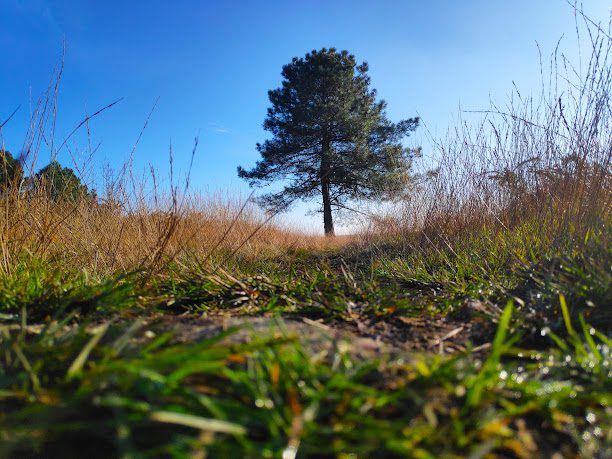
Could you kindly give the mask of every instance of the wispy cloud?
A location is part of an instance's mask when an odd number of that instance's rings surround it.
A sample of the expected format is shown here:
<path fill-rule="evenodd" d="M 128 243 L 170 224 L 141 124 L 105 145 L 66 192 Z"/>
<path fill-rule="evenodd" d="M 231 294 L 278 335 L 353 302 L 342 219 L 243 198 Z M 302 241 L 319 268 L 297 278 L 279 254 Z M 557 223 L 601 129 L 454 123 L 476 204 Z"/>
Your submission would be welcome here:
<path fill-rule="evenodd" d="M 209 121 L 206 126 L 205 130 L 209 132 L 221 134 L 226 135 L 232 134 L 233 132 L 232 130 L 221 123 L 213 121 Z"/>

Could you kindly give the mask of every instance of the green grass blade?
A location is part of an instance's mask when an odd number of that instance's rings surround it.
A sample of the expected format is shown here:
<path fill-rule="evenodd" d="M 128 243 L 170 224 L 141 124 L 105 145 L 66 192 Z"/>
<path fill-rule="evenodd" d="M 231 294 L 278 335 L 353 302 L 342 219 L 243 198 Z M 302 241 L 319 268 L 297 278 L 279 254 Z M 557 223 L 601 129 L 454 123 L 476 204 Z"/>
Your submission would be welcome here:
<path fill-rule="evenodd" d="M 596 329 L 595 334 L 606 346 L 611 347 L 612 347 L 612 340 L 611 340 L 605 335 L 599 331 L 598 332 Z"/>
<path fill-rule="evenodd" d="M 112 346 L 115 351 L 119 353 L 123 350 L 130 340 L 146 323 L 143 319 L 136 319 L 130 326 L 120 337 L 116 339 Z"/>
<path fill-rule="evenodd" d="M 513 301 L 509 300 L 506 305 L 503 311 L 496 333 L 492 346 L 492 354 L 499 356 L 503 345 L 510 325 L 510 321 L 513 313 Z"/>
<path fill-rule="evenodd" d="M 502 353 L 506 345 L 506 337 L 510 327 L 510 323 L 513 312 L 513 301 L 509 299 L 502 313 L 500 320 L 492 346 L 492 351 L 473 383 L 467 396 L 467 407 L 473 407 L 480 403 L 484 389 L 488 382 L 492 381 L 494 375 Z"/>
<path fill-rule="evenodd" d="M 90 354 L 109 328 L 111 322 L 107 322 L 101 326 L 90 340 L 81 351 L 68 370 L 66 376 L 68 380 L 72 379 L 80 373 Z"/>
<path fill-rule="evenodd" d="M 224 421 L 197 416 L 167 411 L 158 411 L 151 413 L 150 418 L 155 421 L 165 423 L 175 424 L 211 432 L 219 433 L 223 433 L 235 435 L 245 435 L 247 432 L 243 426 L 237 424 Z"/>
<path fill-rule="evenodd" d="M 591 327 L 586 323 L 582 314 L 580 314 L 579 319 L 583 332 L 584 337 L 592 353 L 596 356 L 598 360 L 602 360 L 602 356 L 596 344 L 591 335 L 590 331 Z"/>
<path fill-rule="evenodd" d="M 567 345 L 564 340 L 560 338 L 560 337 L 550 330 L 547 333 L 547 334 L 561 350 L 567 352 L 569 349 Z"/>
<path fill-rule="evenodd" d="M 36 373 L 33 369 L 26 356 L 22 351 L 20 346 L 15 341 L 13 344 L 13 349 L 18 359 L 28 374 L 32 383 L 32 386 L 35 392 L 39 391 L 41 386 L 40 381 Z"/>
<path fill-rule="evenodd" d="M 564 294 L 560 292 L 559 296 L 559 300 L 561 308 L 564 321 L 568 334 L 568 335 L 573 336 L 575 335 L 575 331 L 572 325 L 568 307 L 566 301 Z"/>

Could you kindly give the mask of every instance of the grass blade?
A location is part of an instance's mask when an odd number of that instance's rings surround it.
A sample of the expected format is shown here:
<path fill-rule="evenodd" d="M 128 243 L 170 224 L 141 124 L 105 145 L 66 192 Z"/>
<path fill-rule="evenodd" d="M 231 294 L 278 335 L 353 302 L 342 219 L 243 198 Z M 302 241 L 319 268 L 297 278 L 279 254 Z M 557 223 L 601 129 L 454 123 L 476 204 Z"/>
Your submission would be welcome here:
<path fill-rule="evenodd" d="M 111 322 L 107 322 L 101 326 L 90 340 L 81 351 L 68 370 L 66 376 L 68 380 L 72 379 L 82 371 L 83 367 L 89 356 L 92 351 L 104 335 L 108 329 Z"/>
<path fill-rule="evenodd" d="M 579 318 L 580 322 L 583 332 L 584 337 L 591 351 L 596 357 L 599 361 L 603 358 L 593 339 L 590 332 L 590 326 L 586 323 L 582 314 L 580 314 Z"/>
<path fill-rule="evenodd" d="M 499 358 L 510 325 L 510 321 L 513 313 L 513 301 L 509 300 L 506 305 L 503 311 L 498 327 L 492 346 L 492 354 Z"/>
<path fill-rule="evenodd" d="M 572 336 L 576 335 L 572 325 L 568 307 L 566 301 L 564 294 L 560 292 L 559 296 L 559 300 L 561 308 L 564 321 L 568 334 L 568 335 Z"/>
<path fill-rule="evenodd" d="M 235 435 L 245 435 L 247 431 L 243 426 L 229 422 L 197 416 L 167 411 L 158 411 L 151 413 L 150 418 L 155 421 L 185 426 L 206 431 L 218 433 L 223 433 Z"/>

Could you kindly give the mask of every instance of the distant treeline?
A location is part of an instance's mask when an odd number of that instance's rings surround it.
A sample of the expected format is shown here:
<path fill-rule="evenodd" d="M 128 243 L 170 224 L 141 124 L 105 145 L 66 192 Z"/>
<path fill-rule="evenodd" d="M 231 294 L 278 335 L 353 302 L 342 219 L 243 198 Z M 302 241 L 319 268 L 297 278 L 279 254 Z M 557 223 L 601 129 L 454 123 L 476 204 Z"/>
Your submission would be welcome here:
<path fill-rule="evenodd" d="M 50 198 L 55 201 L 61 200 L 74 201 L 89 199 L 95 200 L 96 196 L 95 190 L 88 188 L 75 173 L 71 168 L 64 167 L 55 159 L 31 176 L 26 176 L 23 166 L 19 160 L 13 157 L 9 151 L 0 150 L 0 194 L 5 194 L 10 191 L 21 193 L 36 191 L 42 191 Z"/>

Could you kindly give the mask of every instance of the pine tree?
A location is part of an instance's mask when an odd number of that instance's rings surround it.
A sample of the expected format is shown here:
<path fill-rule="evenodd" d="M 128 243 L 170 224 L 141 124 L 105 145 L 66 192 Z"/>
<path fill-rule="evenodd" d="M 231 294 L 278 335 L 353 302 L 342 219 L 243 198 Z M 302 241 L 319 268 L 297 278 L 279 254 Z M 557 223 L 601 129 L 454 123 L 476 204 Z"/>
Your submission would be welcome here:
<path fill-rule="evenodd" d="M 348 201 L 366 199 L 386 199 L 403 188 L 409 175 L 411 150 L 402 147 L 401 140 L 418 126 L 418 117 L 393 123 L 388 120 L 385 113 L 386 101 L 376 101 L 376 90 L 370 88 L 367 63 L 357 64 L 355 57 L 347 52 L 324 48 L 319 51 L 314 50 L 303 58 L 295 58 L 282 69 L 282 86 L 268 92 L 271 104 L 263 125 L 274 137 L 256 146 L 262 158 L 249 172 L 240 166 L 237 174 L 249 182 L 250 186 L 261 186 L 277 180 L 285 180 L 285 187 L 279 192 L 266 194 L 260 198 L 263 205 L 273 211 L 284 211 L 297 199 L 321 198 L 325 235 L 334 235 L 333 211 L 345 208 Z"/>

